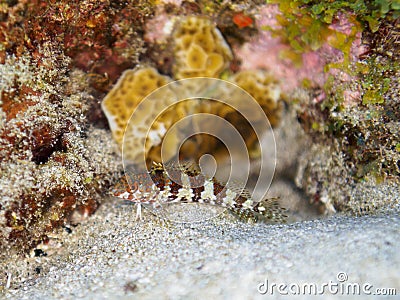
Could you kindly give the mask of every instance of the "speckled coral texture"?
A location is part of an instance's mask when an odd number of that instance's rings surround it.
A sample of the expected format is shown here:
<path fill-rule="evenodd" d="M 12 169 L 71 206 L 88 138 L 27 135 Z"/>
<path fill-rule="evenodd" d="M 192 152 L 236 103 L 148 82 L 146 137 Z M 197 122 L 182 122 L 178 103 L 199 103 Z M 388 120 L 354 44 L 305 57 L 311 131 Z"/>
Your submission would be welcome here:
<path fill-rule="evenodd" d="M 68 222 L 77 222 L 95 211 L 101 200 L 100 194 L 105 192 L 116 174 L 121 169 L 118 154 L 114 147 L 110 133 L 105 129 L 102 115 L 98 113 L 101 107 L 96 99 L 113 79 L 117 78 L 124 69 L 134 65 L 143 48 L 139 33 L 130 28 L 133 22 L 139 29 L 146 15 L 151 14 L 152 6 L 146 5 L 136 7 L 128 3 L 111 5 L 106 1 L 88 1 L 75 2 L 63 1 L 52 3 L 45 1 L 3 1 L 0 6 L 0 204 L 0 246 L 3 250 L 13 246 L 23 253 L 38 243 L 48 241 L 48 236 L 54 229 Z"/>
<path fill-rule="evenodd" d="M 87 125 L 85 115 L 91 97 L 76 85 L 82 78 L 82 73 L 78 71 L 74 72 L 68 77 L 60 69 L 49 72 L 45 67 L 38 68 L 22 57 L 18 59 L 8 57 L 4 65 L 0 65 L 1 87 L 3 97 L 2 118 L 0 133 L 0 152 L 1 168 L 0 183 L 1 189 L 0 208 L 1 232 L 1 247 L 18 246 L 19 250 L 26 250 L 38 243 L 47 240 L 47 233 L 70 220 L 74 212 L 87 216 L 95 210 L 99 203 L 99 193 L 107 187 L 117 170 L 118 163 L 117 156 L 110 141 L 112 137 L 102 130 Z M 26 86 L 29 91 L 29 96 L 19 91 Z M 64 62 L 68 63 L 66 57 Z"/>

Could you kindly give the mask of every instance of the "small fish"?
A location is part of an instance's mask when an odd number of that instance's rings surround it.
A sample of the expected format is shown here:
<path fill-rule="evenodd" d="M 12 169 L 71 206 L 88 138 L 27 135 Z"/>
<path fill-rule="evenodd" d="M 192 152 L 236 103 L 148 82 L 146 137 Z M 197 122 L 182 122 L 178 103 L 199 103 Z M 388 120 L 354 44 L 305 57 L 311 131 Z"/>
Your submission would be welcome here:
<path fill-rule="evenodd" d="M 224 185 L 214 178 L 208 178 L 203 174 L 189 164 L 183 164 L 179 166 L 170 165 L 167 167 L 160 163 L 153 163 L 148 175 L 150 175 L 151 181 L 147 182 L 149 177 L 147 174 L 139 174 L 127 175 L 120 180 L 118 184 L 113 187 L 112 194 L 113 196 L 121 199 L 130 201 L 137 204 L 136 219 L 141 219 L 141 206 L 145 204 L 157 208 L 164 204 L 181 203 L 190 203 L 190 202 L 216 205 L 227 208 L 230 212 L 242 219 L 256 221 L 281 222 L 285 222 L 284 208 L 279 207 L 278 198 L 271 198 L 255 203 L 247 190 L 233 186 Z M 181 178 L 179 183 L 171 180 L 170 178 Z"/>
<path fill-rule="evenodd" d="M 251 26 L 253 23 L 253 19 L 250 17 L 242 13 L 239 13 L 233 16 L 233 20 L 234 24 L 235 24 L 241 29 L 245 27 Z"/>

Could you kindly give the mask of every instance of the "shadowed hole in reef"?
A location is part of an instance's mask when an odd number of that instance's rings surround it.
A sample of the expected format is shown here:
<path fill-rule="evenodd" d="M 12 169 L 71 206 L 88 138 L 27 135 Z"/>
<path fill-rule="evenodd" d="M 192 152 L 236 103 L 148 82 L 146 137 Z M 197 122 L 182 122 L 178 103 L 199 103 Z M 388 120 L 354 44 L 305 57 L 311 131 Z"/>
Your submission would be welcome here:
<path fill-rule="evenodd" d="M 46 145 L 41 146 L 36 149 L 35 149 L 31 152 L 33 153 L 32 160 L 33 161 L 37 164 L 42 164 L 47 162 L 52 154 L 57 151 L 62 152 L 66 152 L 67 148 L 63 145 L 62 140 L 62 135 L 64 134 L 59 134 L 56 138 L 54 143 L 50 143 Z"/>

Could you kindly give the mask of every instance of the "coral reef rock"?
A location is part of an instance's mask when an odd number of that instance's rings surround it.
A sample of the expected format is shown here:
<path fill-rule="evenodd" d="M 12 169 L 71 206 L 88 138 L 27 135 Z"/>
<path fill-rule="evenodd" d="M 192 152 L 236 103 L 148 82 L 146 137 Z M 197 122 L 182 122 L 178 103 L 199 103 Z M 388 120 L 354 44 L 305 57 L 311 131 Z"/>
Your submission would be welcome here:
<path fill-rule="evenodd" d="M 85 114 L 91 97 L 86 93 L 81 79 L 83 74 L 79 71 L 72 72 L 67 76 L 67 66 L 69 59 L 59 53 L 58 65 L 54 65 L 53 58 L 54 53 L 50 52 L 50 56 L 43 62 L 43 66 L 37 68 L 25 55 L 18 59 L 12 56 L 6 57 L 4 64 L 0 64 L 0 89 L 2 93 L 0 140 L 0 238 L 0 248 L 8 246 L 18 246 L 19 250 L 26 250 L 40 242 L 47 240 L 47 236 L 53 229 L 70 221 L 72 214 L 77 211 L 84 215 L 92 213 L 99 204 L 99 194 L 110 182 L 119 165 L 114 161 L 116 156 L 104 130 L 96 129 L 86 124 Z M 49 64 L 53 66 L 53 70 L 48 69 Z"/>

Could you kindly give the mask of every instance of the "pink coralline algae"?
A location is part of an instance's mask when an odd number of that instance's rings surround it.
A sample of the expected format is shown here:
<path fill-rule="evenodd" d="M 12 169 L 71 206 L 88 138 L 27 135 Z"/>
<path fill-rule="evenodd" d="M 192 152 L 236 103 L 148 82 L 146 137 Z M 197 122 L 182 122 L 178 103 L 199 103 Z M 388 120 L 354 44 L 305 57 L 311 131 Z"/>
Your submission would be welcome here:
<path fill-rule="evenodd" d="M 343 61 L 343 52 L 330 46 L 329 39 L 334 39 L 334 36 L 330 37 L 320 48 L 314 51 L 308 51 L 301 54 L 301 62 L 294 61 L 291 56 L 287 53 L 291 46 L 283 42 L 281 36 L 276 36 L 266 28 L 276 29 L 280 26 L 277 22 L 276 18 L 280 13 L 277 5 L 264 5 L 256 16 L 256 26 L 260 29 L 260 33 L 249 42 L 235 48 L 234 51 L 237 57 L 242 61 L 241 69 L 252 69 L 256 68 L 267 69 L 277 77 L 283 79 L 285 83 L 282 87 L 285 92 L 291 91 L 297 87 L 302 86 L 304 80 L 310 81 L 312 85 L 322 87 L 329 75 L 337 75 L 342 72 L 333 68 L 329 72 L 325 72 L 324 67 L 331 63 L 337 63 Z M 328 28 L 341 33 L 350 35 L 354 25 L 350 22 L 347 15 L 343 14 L 339 14 L 332 24 Z M 366 51 L 365 47 L 361 43 L 361 33 L 357 33 L 351 48 L 350 57 L 351 61 L 356 61 L 360 55 Z M 355 78 L 348 76 L 345 80 L 350 81 Z M 352 94 L 354 98 L 354 91 Z"/>

